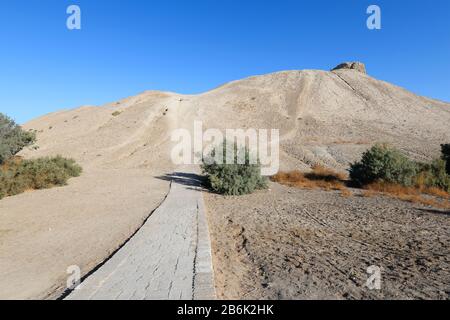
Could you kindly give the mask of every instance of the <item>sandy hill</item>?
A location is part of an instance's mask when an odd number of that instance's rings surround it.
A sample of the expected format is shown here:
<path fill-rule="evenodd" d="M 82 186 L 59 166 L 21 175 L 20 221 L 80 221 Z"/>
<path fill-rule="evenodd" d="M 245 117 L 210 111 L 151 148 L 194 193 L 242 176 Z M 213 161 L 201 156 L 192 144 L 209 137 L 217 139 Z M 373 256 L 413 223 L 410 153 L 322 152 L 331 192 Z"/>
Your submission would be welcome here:
<path fill-rule="evenodd" d="M 171 147 L 170 134 L 173 129 L 182 127 L 192 129 L 194 120 L 202 120 L 206 128 L 280 128 L 282 157 L 281 167 L 305 169 L 315 164 L 323 164 L 343 170 L 374 142 L 390 142 L 417 159 L 429 159 L 438 155 L 440 143 L 450 142 L 450 104 L 418 96 L 404 89 L 370 77 L 360 65 L 348 64 L 330 72 L 317 70 L 287 71 L 232 82 L 200 95 L 186 95 L 151 91 L 100 107 L 87 106 L 72 110 L 56 112 L 31 121 L 23 127 L 37 131 L 39 150 L 24 150 L 21 156 L 34 157 L 59 154 L 76 159 L 85 168 L 82 176 L 72 180 L 67 187 L 27 193 L 2 200 L 0 204 L 0 250 L 2 254 L 0 273 L 5 276 L 0 279 L 0 298 L 23 298 L 52 296 L 60 292 L 65 283 L 67 266 L 78 264 L 85 274 L 122 243 L 164 197 L 168 189 L 168 182 L 156 177 L 174 170 L 169 158 Z"/>
<path fill-rule="evenodd" d="M 331 72 L 315 70 L 289 71 L 254 77 L 230 83 L 204 94 L 188 96 L 176 94 L 151 91 L 101 107 L 84 107 L 73 110 L 54 113 L 29 122 L 25 128 L 38 130 L 39 151 L 23 153 L 27 156 L 38 156 L 57 153 L 74 157 L 86 166 L 127 168 L 154 167 L 154 162 L 167 161 L 170 148 L 170 131 L 181 126 L 192 130 L 194 120 L 202 120 L 207 128 L 280 128 L 285 165 L 302 167 L 320 163 L 343 169 L 373 142 L 390 142 L 419 159 L 428 159 L 438 153 L 440 143 L 450 140 L 450 104 L 418 96 L 404 89 L 373 78 L 362 72 L 350 69 L 338 69 Z M 121 113 L 112 117 L 113 112 Z"/>

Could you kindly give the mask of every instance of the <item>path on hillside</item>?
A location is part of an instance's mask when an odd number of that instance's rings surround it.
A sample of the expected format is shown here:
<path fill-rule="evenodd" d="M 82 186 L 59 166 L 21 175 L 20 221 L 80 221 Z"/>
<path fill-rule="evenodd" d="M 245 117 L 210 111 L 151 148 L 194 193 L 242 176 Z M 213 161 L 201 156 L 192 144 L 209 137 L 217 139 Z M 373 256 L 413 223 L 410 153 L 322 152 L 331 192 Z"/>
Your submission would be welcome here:
<path fill-rule="evenodd" d="M 294 139 L 298 133 L 299 129 L 299 118 L 303 111 L 307 109 L 308 105 L 308 94 L 311 90 L 311 88 L 314 79 L 309 74 L 305 74 L 305 76 L 302 80 L 301 85 L 293 91 L 288 93 L 286 97 L 287 101 L 288 114 L 290 119 L 294 124 L 290 130 L 280 137 L 280 141 L 289 140 Z"/>
<path fill-rule="evenodd" d="M 129 241 L 102 266 L 82 282 L 81 288 L 71 293 L 65 298 L 71 300 L 80 300 L 103 299 L 111 300 L 200 299 L 211 299 L 215 298 L 209 234 L 206 219 L 202 193 L 199 186 L 200 182 L 197 174 L 182 172 L 160 178 L 172 181 L 171 188 L 166 199 L 158 209 L 152 214 L 143 226 Z"/>

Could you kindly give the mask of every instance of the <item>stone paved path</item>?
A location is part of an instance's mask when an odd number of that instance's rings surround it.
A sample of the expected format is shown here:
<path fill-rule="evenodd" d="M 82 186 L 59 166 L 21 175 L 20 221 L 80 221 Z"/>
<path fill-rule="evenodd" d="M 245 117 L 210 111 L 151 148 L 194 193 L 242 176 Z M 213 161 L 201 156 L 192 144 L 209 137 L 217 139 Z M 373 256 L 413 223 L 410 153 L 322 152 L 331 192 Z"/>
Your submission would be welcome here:
<path fill-rule="evenodd" d="M 114 300 L 173 299 L 214 299 L 215 295 L 211 257 L 211 250 L 202 194 L 199 190 L 197 177 L 193 174 L 177 173 L 166 178 L 172 181 L 171 189 L 166 199 L 129 242 L 128 242 L 100 268 L 82 282 L 81 289 L 73 291 L 65 298 L 71 300 L 110 299 Z"/>

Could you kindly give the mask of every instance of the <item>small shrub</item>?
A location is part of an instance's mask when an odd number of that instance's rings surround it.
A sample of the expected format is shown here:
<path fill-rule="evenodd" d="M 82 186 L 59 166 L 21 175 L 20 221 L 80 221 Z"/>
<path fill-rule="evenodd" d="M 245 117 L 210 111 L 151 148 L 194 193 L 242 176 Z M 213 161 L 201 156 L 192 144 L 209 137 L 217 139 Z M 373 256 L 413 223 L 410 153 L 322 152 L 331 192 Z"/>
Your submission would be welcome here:
<path fill-rule="evenodd" d="M 82 171 L 81 167 L 73 160 L 58 156 L 51 158 L 41 158 L 30 160 L 12 159 L 2 165 L 0 172 L 0 199 L 6 196 L 10 196 L 19 194 L 29 190 L 44 189 L 53 187 L 66 185 L 67 181 L 72 177 L 76 177 L 80 175 Z"/>
<path fill-rule="evenodd" d="M 15 155 L 19 152 L 25 147 L 30 145 L 34 143 L 36 138 L 35 133 L 31 131 L 25 131 L 12 120 L 12 119 L 1 113 L 0 114 L 0 165 Z"/>
<path fill-rule="evenodd" d="M 117 116 L 118 116 L 123 112 L 119 111 L 116 111 L 112 113 L 112 116 L 116 117 Z"/>
<path fill-rule="evenodd" d="M 420 164 L 419 172 L 414 178 L 414 185 L 421 190 L 424 190 L 432 188 L 438 188 L 450 193 L 450 177 L 446 171 L 446 164 L 444 160 L 440 159 L 437 159 L 429 164 Z"/>
<path fill-rule="evenodd" d="M 208 184 L 213 191 L 225 195 L 241 195 L 253 193 L 254 191 L 267 188 L 267 179 L 261 175 L 261 168 L 260 164 L 250 164 L 250 154 L 248 149 L 243 150 L 245 153 L 245 160 L 243 164 L 238 164 L 237 147 L 238 146 L 234 145 L 234 162 L 230 164 L 225 163 L 226 155 L 226 141 L 222 145 L 217 148 L 223 148 L 223 161 L 218 162 L 214 159 L 216 154 L 216 149 L 212 151 L 208 159 L 204 159 L 204 163 L 201 166 L 203 173 L 207 175 Z"/>
<path fill-rule="evenodd" d="M 407 186 L 411 186 L 413 183 L 413 179 L 416 175 L 418 171 L 418 167 L 416 163 L 410 160 L 399 151 L 384 144 L 377 144 L 369 150 L 364 153 L 361 161 L 352 164 L 349 171 L 351 180 L 356 184 L 360 186 L 366 185 L 374 182 L 381 181 L 389 183 L 396 183 Z"/>

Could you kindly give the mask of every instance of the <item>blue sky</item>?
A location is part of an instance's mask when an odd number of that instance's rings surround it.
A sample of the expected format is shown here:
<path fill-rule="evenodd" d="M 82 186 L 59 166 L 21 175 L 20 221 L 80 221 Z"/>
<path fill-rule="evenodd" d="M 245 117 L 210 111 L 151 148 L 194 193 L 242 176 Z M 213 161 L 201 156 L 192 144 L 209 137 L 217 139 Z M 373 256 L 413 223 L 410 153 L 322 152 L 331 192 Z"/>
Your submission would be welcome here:
<path fill-rule="evenodd" d="M 386 1 L 344 0 L 287 1 L 283 0 L 94 0 L 0 0 L 0 111 L 8 114 L 21 123 L 48 112 L 85 105 L 99 105 L 148 90 L 164 90 L 185 93 L 201 93 L 226 82 L 254 75 L 293 69 L 330 69 L 342 61 L 359 60 L 366 63 L 370 75 L 404 87 L 419 94 L 450 102 L 450 1 L 446 0 L 390 0 Z M 366 28 L 366 9 L 371 4 L 378 4 L 382 10 L 382 30 L 372 31 Z M 79 5 L 82 11 L 82 30 L 69 31 L 66 27 L 66 8 L 72 4 Z"/>

